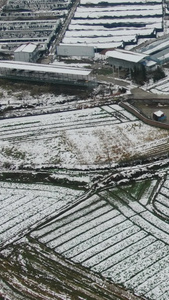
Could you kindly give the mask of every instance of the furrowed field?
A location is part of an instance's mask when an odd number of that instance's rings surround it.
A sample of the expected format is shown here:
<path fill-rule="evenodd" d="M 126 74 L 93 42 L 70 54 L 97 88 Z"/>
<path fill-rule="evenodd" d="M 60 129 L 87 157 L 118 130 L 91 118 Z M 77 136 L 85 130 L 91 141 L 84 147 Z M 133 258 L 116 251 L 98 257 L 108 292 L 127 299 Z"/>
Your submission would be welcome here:
<path fill-rule="evenodd" d="M 56 167 L 74 169 L 92 169 L 103 168 L 113 166 L 119 162 L 152 155 L 167 151 L 168 143 L 168 131 L 150 127 L 144 124 L 126 111 L 118 105 L 105 106 L 59 113 L 11 119 L 1 120 L 0 125 L 1 142 L 0 147 L 0 161 L 1 167 L 9 169 L 19 169 L 51 167 Z"/>
<path fill-rule="evenodd" d="M 142 296 L 148 299 L 157 300 L 168 299 L 169 294 L 168 279 L 169 270 L 168 259 L 169 253 L 168 242 L 169 226 L 168 222 L 169 210 L 169 179 L 168 158 L 157 161 L 141 164 L 142 159 L 162 153 L 167 154 L 168 136 L 168 131 L 150 127 L 144 124 L 118 105 L 114 104 L 95 108 L 77 110 L 66 112 L 10 119 L 5 119 L 0 121 L 1 143 L 1 167 L 4 171 L 0 183 L 0 241 L 1 253 L 0 288 L 11 300 L 22 299 L 111 299 L 125 299 L 127 293 L 128 298 L 135 300 Z M 40 171 L 45 181 L 38 182 L 22 183 L 22 179 L 18 180 L 16 176 L 20 171 L 25 179 L 29 175 L 33 176 Z M 119 164 L 122 160 L 126 165 L 128 161 L 140 158 L 140 165 L 124 167 Z M 15 175 L 5 182 L 5 177 L 10 172 Z M 108 171 L 108 167 L 114 167 L 114 171 Z"/>

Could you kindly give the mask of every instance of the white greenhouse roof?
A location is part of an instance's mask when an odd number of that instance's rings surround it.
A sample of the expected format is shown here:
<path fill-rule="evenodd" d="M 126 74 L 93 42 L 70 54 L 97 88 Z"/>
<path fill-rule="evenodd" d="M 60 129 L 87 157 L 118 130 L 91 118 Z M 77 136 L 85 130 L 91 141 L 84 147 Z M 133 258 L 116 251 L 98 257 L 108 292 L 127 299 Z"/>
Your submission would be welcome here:
<path fill-rule="evenodd" d="M 146 57 L 147 57 L 147 54 L 142 53 L 138 53 L 134 52 L 121 49 L 116 49 L 114 50 L 108 51 L 106 52 L 106 56 L 109 57 L 117 59 L 119 59 L 131 62 L 137 63 L 139 62 Z"/>
<path fill-rule="evenodd" d="M 150 47 L 148 50 L 144 51 L 145 54 L 149 54 L 150 55 L 155 52 L 160 51 L 162 51 L 164 49 L 169 48 L 169 39 L 168 39 L 164 41 L 159 41 L 159 44 L 153 45 L 153 42 L 151 47 L 151 44 Z"/>
<path fill-rule="evenodd" d="M 37 45 L 32 43 L 27 43 L 29 44 L 25 44 L 18 47 L 14 52 L 16 53 L 21 52 L 32 53 L 37 47 Z"/>
<path fill-rule="evenodd" d="M 92 71 L 93 70 L 77 68 L 61 67 L 56 67 L 56 65 L 41 64 L 29 63 L 22 62 L 16 61 L 0 61 L 0 69 L 2 68 L 20 70 L 25 70 L 29 71 L 42 72 L 52 73 L 59 74 L 57 73 L 64 74 L 79 75 L 88 76 Z"/>

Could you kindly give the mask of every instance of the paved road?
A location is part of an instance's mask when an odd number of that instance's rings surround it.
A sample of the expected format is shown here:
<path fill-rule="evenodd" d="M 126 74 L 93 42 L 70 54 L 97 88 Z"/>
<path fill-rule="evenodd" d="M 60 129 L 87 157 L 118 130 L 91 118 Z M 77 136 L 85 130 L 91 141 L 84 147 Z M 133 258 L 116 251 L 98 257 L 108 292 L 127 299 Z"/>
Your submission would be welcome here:
<path fill-rule="evenodd" d="M 62 40 L 65 34 L 66 30 L 67 30 L 72 18 L 73 18 L 73 17 L 78 5 L 79 5 L 80 1 L 81 0 L 75 0 L 75 1 L 72 6 L 63 25 L 62 26 L 61 30 L 57 37 L 53 43 L 53 44 L 50 51 L 50 53 L 51 57 L 52 55 L 51 60 L 53 60 L 56 50 L 57 45 L 59 45 L 59 44 Z"/>
<path fill-rule="evenodd" d="M 155 94 L 148 91 L 146 91 L 140 87 L 136 87 L 136 88 L 131 89 L 131 93 L 132 93 L 134 99 L 168 99 L 169 97 L 168 95 L 162 94 L 164 95 L 160 94 Z"/>

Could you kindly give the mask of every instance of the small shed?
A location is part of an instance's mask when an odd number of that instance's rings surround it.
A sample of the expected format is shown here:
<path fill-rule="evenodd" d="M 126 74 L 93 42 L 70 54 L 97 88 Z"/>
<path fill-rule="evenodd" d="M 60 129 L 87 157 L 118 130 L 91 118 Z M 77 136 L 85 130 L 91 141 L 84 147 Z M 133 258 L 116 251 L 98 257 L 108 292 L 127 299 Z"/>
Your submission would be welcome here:
<path fill-rule="evenodd" d="M 15 61 L 32 62 L 36 62 L 39 56 L 39 54 L 38 45 L 33 43 L 29 43 L 19 46 L 14 52 L 14 57 Z"/>
<path fill-rule="evenodd" d="M 156 121 L 164 121 L 166 119 L 166 115 L 164 114 L 165 113 L 160 110 L 159 110 L 153 113 L 153 119 Z"/>

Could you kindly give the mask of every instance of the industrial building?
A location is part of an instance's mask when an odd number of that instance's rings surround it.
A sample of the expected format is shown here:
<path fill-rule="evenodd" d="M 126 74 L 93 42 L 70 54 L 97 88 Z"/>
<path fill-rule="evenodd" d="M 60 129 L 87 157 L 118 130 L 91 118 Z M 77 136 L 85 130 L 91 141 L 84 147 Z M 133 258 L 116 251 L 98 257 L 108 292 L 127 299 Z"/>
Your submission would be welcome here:
<path fill-rule="evenodd" d="M 2 53 L 6 53 L 13 54 L 16 48 L 26 43 L 34 43 L 38 44 L 41 49 L 41 51 L 46 51 L 44 50 L 48 49 L 50 43 L 55 36 L 57 31 L 60 24 L 60 20 L 27 20 L 23 21 L 4 21 L 6 22 L 0 21 L 0 52 Z"/>
<path fill-rule="evenodd" d="M 169 62 L 169 37 L 164 37 L 166 38 L 161 38 L 157 40 L 156 40 L 144 47 L 140 47 L 139 52 L 139 53 L 143 53 L 148 55 L 150 56 L 152 60 L 156 61 L 159 65 L 161 65 L 165 63 Z"/>
<path fill-rule="evenodd" d="M 0 61 L 0 77 L 5 78 L 17 80 L 23 80 L 43 82 L 48 82 L 58 84 L 64 84 L 84 86 L 92 86 L 96 84 L 93 76 L 92 75 L 92 70 L 90 69 L 76 68 L 62 67 L 50 64 L 42 64 L 30 63 L 14 61 Z"/>
<path fill-rule="evenodd" d="M 39 53 L 40 53 L 38 49 L 38 45 L 32 43 L 28 43 L 28 44 L 21 45 L 21 46 L 17 48 L 14 52 L 14 57 L 15 61 L 30 62 L 36 62 L 39 57 Z"/>
<path fill-rule="evenodd" d="M 5 11 L 12 10 L 16 10 L 20 9 L 25 10 L 45 10 L 62 9 L 67 7 L 70 2 L 70 0 L 33 0 L 35 1 L 29 0 L 25 1 L 17 0 L 8 0 L 4 8 Z"/>
<path fill-rule="evenodd" d="M 147 54 L 134 52 L 121 49 L 113 49 L 115 50 L 110 50 L 106 52 L 107 60 L 109 64 L 113 67 L 120 67 L 128 69 L 132 69 L 136 66 L 138 66 L 142 64 L 145 64 L 146 60 L 145 60 L 148 56 Z"/>
<path fill-rule="evenodd" d="M 58 56 L 75 56 L 86 57 L 90 57 L 90 58 L 94 57 L 95 53 L 94 51 L 94 47 L 85 45 L 81 45 L 73 44 L 75 45 L 69 44 L 61 44 L 57 46 L 57 52 L 56 52 Z"/>

